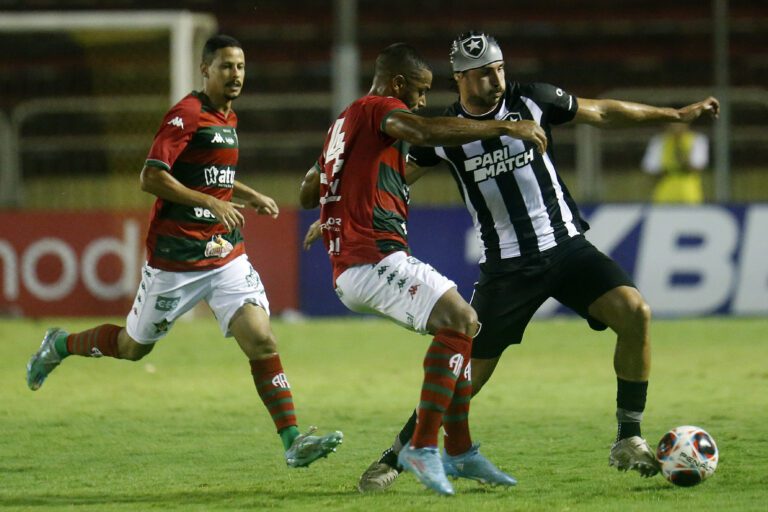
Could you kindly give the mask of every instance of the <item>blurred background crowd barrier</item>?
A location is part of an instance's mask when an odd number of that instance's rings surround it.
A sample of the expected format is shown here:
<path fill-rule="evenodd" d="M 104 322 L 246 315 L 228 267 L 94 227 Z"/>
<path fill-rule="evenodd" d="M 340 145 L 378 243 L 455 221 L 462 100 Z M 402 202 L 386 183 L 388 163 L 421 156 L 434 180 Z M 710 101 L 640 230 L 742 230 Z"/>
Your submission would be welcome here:
<path fill-rule="evenodd" d="M 748 240 L 745 219 L 760 213 L 768 197 L 768 90 L 768 3 L 751 0 L 540 1 L 535 2 L 430 0 L 242 1 L 104 1 L 0 0 L 0 112 L 0 220 L 1 310 L 14 314 L 118 314 L 129 305 L 135 286 L 131 272 L 110 274 L 110 267 L 142 262 L 141 243 L 151 196 L 138 191 L 138 174 L 162 116 L 169 106 L 199 84 L 198 66 L 201 43 L 214 32 L 228 33 L 242 42 L 248 66 L 244 94 L 234 105 L 239 117 L 240 163 L 237 178 L 274 197 L 282 207 L 295 247 L 275 249 L 274 230 L 254 232 L 248 238 L 251 257 L 285 262 L 278 276 L 260 267 L 270 296 L 287 290 L 291 297 L 278 299 L 276 311 L 295 309 L 313 313 L 304 286 L 329 287 L 327 272 L 314 276 L 307 286 L 298 244 L 303 222 L 317 213 L 296 215 L 299 180 L 317 157 L 330 121 L 346 103 L 368 90 L 375 54 L 390 42 L 406 41 L 418 48 L 433 66 L 435 78 L 425 115 L 436 115 L 455 100 L 447 54 L 453 36 L 473 28 L 494 34 L 504 50 L 508 79 L 553 83 L 580 97 L 607 97 L 676 107 L 715 94 L 724 104 L 720 122 L 695 122 L 694 129 L 709 136 L 713 155 L 703 175 L 706 202 L 701 211 L 719 211 L 732 218 L 736 240 L 728 257 L 735 275 L 750 275 L 768 289 L 768 273 L 759 265 L 748 273 L 740 266 L 741 246 L 759 246 L 765 239 Z M 603 131 L 566 125 L 553 130 L 556 162 L 574 197 L 583 204 L 623 206 L 625 213 L 648 202 L 655 179 L 639 169 L 645 147 L 659 126 Z M 434 172 L 413 187 L 413 206 L 452 217 L 460 199 L 452 179 Z M 99 255 L 118 254 L 135 227 L 139 233 L 129 249 L 138 255 L 116 261 L 94 256 L 85 240 L 105 238 Z M 78 302 L 95 304 L 84 311 L 61 304 L 73 297 L 55 291 L 67 275 L 83 293 Z M 693 264 L 687 279 L 670 279 L 670 284 L 704 292 L 709 274 Z M 122 289 L 118 299 L 93 294 L 85 284 L 88 274 Z M 696 232 L 682 245 L 706 252 L 709 235 Z M 751 312 L 768 312 L 768 293 L 759 292 Z M 732 311 L 723 304 L 687 311 L 693 315 Z M 451 247 L 463 262 L 467 248 L 463 245 Z M 79 230 L 82 242 L 61 242 Z M 127 233 L 125 215 L 137 224 Z M 732 293 L 740 277 L 729 281 Z M 96 222 L 77 215 L 89 213 Z M 672 307 L 670 314 L 686 313 Z"/>

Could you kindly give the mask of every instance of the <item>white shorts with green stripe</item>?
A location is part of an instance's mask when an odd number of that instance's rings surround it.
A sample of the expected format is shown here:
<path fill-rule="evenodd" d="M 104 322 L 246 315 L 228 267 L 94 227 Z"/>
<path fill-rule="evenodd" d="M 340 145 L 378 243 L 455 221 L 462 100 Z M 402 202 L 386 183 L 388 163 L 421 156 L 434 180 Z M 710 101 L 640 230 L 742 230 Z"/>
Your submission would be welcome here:
<path fill-rule="evenodd" d="M 411 330 L 421 333 L 426 333 L 428 319 L 439 298 L 456 285 L 453 281 L 442 275 L 430 265 L 408 255 L 401 250 L 387 256 L 375 264 L 358 265 L 347 269 L 336 279 L 336 292 L 343 304 L 352 311 L 363 313 L 371 313 L 386 317 Z"/>
<path fill-rule="evenodd" d="M 177 319 L 201 301 L 205 301 L 213 312 L 224 335 L 230 337 L 229 324 L 233 316 L 245 303 L 252 303 L 264 309 L 269 316 L 269 303 L 260 277 L 248 260 L 247 255 L 241 255 L 222 267 L 211 270 L 184 272 L 175 272 L 160 270 L 145 264 L 142 269 L 142 279 L 132 307 L 127 317 L 126 326 L 128 335 L 137 342 L 144 344 L 152 344 L 165 336 Z"/>

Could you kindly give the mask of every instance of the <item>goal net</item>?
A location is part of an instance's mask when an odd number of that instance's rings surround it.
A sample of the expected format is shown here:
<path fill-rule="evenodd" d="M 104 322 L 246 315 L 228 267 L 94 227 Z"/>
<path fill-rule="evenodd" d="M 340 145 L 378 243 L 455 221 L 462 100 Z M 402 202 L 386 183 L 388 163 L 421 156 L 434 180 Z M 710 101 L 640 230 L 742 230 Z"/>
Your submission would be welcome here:
<path fill-rule="evenodd" d="M 0 52 L 0 206 L 71 209 L 137 207 L 136 178 L 164 110 L 191 90 L 199 87 L 199 53 L 205 40 L 217 31 L 217 21 L 212 15 L 178 11 L 126 11 L 4 13 L 0 18 L 0 45 L 14 51 Z"/>

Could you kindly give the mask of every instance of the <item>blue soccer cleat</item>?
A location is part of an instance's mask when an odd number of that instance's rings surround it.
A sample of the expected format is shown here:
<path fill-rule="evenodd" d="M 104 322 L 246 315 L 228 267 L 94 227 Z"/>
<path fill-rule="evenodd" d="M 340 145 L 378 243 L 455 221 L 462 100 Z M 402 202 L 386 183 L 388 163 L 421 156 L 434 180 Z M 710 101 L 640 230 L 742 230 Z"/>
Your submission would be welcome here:
<path fill-rule="evenodd" d="M 513 486 L 517 484 L 516 479 L 500 470 L 479 452 L 479 444 L 475 444 L 466 452 L 456 456 L 451 456 L 444 452 L 443 455 L 443 464 L 446 475 L 455 478 L 465 478 L 477 481 L 485 484 L 496 485 Z"/>
<path fill-rule="evenodd" d="M 428 488 L 433 490 L 439 494 L 449 496 L 454 494 L 454 489 L 446 477 L 442 462 L 439 455 L 437 448 L 432 447 L 414 448 L 409 443 L 400 452 L 398 458 L 398 462 L 405 470 L 413 473 L 419 481 Z"/>

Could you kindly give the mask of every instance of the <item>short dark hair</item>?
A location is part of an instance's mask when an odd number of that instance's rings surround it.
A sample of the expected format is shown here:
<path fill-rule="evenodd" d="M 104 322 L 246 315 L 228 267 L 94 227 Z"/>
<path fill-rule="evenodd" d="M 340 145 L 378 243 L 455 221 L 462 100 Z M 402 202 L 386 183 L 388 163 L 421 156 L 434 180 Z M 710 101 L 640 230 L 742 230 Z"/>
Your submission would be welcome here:
<path fill-rule="evenodd" d="M 230 47 L 242 48 L 240 42 L 234 38 L 230 36 L 222 34 L 218 34 L 209 38 L 204 45 L 202 55 L 202 61 L 207 64 L 210 64 L 213 60 L 215 52 L 220 49 Z"/>
<path fill-rule="evenodd" d="M 374 71 L 375 75 L 388 76 L 399 74 L 408 74 L 412 71 L 421 69 L 432 70 L 429 65 L 412 46 L 405 43 L 395 43 L 382 50 L 376 58 Z"/>

